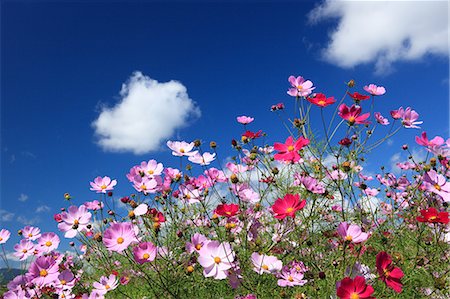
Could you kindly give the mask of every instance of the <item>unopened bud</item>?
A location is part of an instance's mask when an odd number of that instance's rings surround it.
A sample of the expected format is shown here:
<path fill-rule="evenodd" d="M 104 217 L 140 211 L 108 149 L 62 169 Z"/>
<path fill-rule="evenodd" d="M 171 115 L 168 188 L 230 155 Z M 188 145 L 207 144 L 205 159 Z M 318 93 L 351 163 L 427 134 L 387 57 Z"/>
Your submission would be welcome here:
<path fill-rule="evenodd" d="M 211 141 L 210 143 L 210 147 L 213 149 L 214 149 L 218 146 L 217 145 L 215 141 Z"/>
<path fill-rule="evenodd" d="M 348 83 L 347 81 L 347 85 L 349 88 L 353 88 L 355 84 L 355 82 L 352 78 Z"/>

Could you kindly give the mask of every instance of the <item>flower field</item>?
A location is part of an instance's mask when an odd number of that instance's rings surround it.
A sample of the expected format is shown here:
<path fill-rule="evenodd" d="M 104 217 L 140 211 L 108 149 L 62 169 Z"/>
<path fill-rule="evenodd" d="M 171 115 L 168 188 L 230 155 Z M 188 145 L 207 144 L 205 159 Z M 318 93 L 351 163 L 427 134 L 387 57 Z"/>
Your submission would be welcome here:
<path fill-rule="evenodd" d="M 438 136 L 431 138 L 419 129 L 422 123 L 414 108 L 392 107 L 390 115 L 381 115 L 376 109 L 386 89 L 371 83 L 358 90 L 353 79 L 344 85 L 341 97 L 326 95 L 313 82 L 302 77 L 289 76 L 287 92 L 293 102 L 268 107 L 285 126 L 286 131 L 270 138 L 279 141 L 268 144 L 264 128 L 253 128 L 253 117 L 244 115 L 233 119 L 242 127 L 231 142 L 230 158 L 219 157 L 216 148 L 229 146 L 230 141 L 167 141 L 167 147 L 172 151 L 173 164 L 165 165 L 151 158 L 123 171 L 133 193 L 119 199 L 113 194 L 118 179 L 107 176 L 92 178 L 90 190 L 98 196 L 97 200 L 85 202 L 70 193 L 63 195 L 61 213 L 54 215 L 55 232 L 44 232 L 38 227 L 27 226 L 20 230 L 21 241 L 14 245 L 15 256 L 22 262 L 26 272 L 9 282 L 4 291 L 3 298 L 259 298 L 333 298 L 348 299 L 389 298 L 450 298 L 450 232 L 448 207 L 450 200 L 450 141 Z M 371 161 L 371 152 L 404 130 L 417 130 L 414 143 L 427 151 L 427 159 L 418 161 L 410 152 L 410 159 L 396 164 L 400 172 L 395 174 L 383 167 L 383 161 Z M 322 126 L 312 127 L 310 115 L 313 110 L 320 110 Z M 0 230 L 0 245 L 4 247 L 12 233 L 5 227 Z M 57 251 L 61 242 L 69 243 L 72 250 L 68 254 Z M 114 208 L 114 202 L 119 202 L 127 210 Z M 369 161 L 377 170 L 365 168 Z M 409 152 L 408 144 L 398 150 Z M 4 249 L 2 259 L 9 264 Z"/>

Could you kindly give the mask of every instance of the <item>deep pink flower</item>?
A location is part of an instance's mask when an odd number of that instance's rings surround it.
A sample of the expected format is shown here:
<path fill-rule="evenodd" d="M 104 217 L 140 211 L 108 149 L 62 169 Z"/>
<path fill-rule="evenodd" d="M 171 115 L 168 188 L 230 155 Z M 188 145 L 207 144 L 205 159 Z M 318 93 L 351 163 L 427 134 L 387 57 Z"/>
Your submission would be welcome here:
<path fill-rule="evenodd" d="M 240 123 L 245 125 L 250 123 L 253 122 L 254 118 L 246 116 L 239 116 L 238 118 L 237 116 L 237 121 Z"/>
<path fill-rule="evenodd" d="M 289 136 L 286 140 L 284 144 L 282 143 L 274 143 L 274 149 L 279 152 L 273 156 L 275 160 L 283 161 L 298 162 L 301 158 L 298 152 L 300 150 L 305 146 L 309 144 L 310 141 L 306 138 L 300 137 L 294 143 L 293 137 Z"/>
<path fill-rule="evenodd" d="M 323 108 L 330 105 L 335 103 L 336 101 L 333 96 L 328 98 L 322 93 L 317 93 L 312 97 L 308 97 L 307 100 L 313 104 L 322 108 Z"/>
<path fill-rule="evenodd" d="M 417 136 L 415 138 L 416 143 L 423 146 L 430 147 L 437 146 L 441 146 L 443 143 L 444 145 L 444 140 L 442 137 L 438 136 L 437 136 L 430 140 L 428 140 L 426 132 L 424 132 L 426 131 L 422 132 L 421 137 Z"/>
<path fill-rule="evenodd" d="M 418 117 L 419 119 L 419 114 L 415 111 L 413 110 L 409 107 L 407 107 L 404 111 L 403 113 L 399 112 L 402 114 L 402 123 L 405 128 L 421 128 L 416 125 L 418 125 L 423 123 L 423 121 L 417 121 Z"/>
<path fill-rule="evenodd" d="M 435 223 L 439 223 L 446 224 L 450 221 L 448 212 L 439 212 L 434 208 L 433 207 L 420 211 L 421 215 L 421 216 L 416 217 L 417 221 L 422 222 Z"/>
<path fill-rule="evenodd" d="M 345 104 L 341 104 L 339 108 L 339 113 L 338 111 L 339 116 L 346 120 L 347 120 L 350 125 L 357 124 L 365 124 L 369 123 L 369 122 L 365 120 L 370 116 L 370 113 L 366 113 L 361 115 L 362 109 L 361 107 L 356 105 L 352 105 L 351 107 L 346 106 Z"/>
<path fill-rule="evenodd" d="M 228 218 L 231 217 L 235 216 L 239 211 L 239 205 L 235 204 L 219 204 L 215 210 L 214 213 L 220 216 L 224 216 Z"/>
<path fill-rule="evenodd" d="M 291 85 L 293 87 L 289 89 L 287 93 L 292 96 L 295 97 L 305 97 L 309 95 L 315 88 L 310 80 L 305 80 L 303 77 L 299 76 L 297 77 L 291 76 L 287 79 Z"/>
<path fill-rule="evenodd" d="M 295 218 L 295 213 L 303 208 L 306 204 L 306 200 L 300 200 L 299 194 L 287 194 L 282 198 L 278 198 L 272 206 L 272 210 L 275 214 L 274 217 L 278 219 L 283 219 L 289 216 L 290 217 Z"/>
<path fill-rule="evenodd" d="M 225 279 L 227 276 L 227 270 L 231 269 L 235 258 L 235 254 L 232 249 L 230 244 L 226 242 L 220 243 L 217 241 L 210 241 L 199 250 L 199 256 L 197 260 L 204 269 L 203 273 L 205 277 L 214 277 L 214 279 Z"/>
<path fill-rule="evenodd" d="M 398 293 L 402 293 L 402 286 L 401 279 L 404 275 L 401 269 L 393 265 L 391 257 L 385 252 L 379 252 L 376 258 L 376 266 L 381 280 L 386 283 L 387 286 L 391 288 Z"/>
<path fill-rule="evenodd" d="M 351 93 L 347 92 L 347 93 L 353 100 L 357 101 L 366 100 L 370 98 L 370 96 L 361 94 L 357 92 Z"/>
<path fill-rule="evenodd" d="M 389 120 L 381 115 L 381 113 L 377 112 L 374 113 L 374 114 L 376 121 L 382 125 L 387 125 L 389 124 Z"/>
<path fill-rule="evenodd" d="M 368 234 L 364 232 L 362 232 L 360 227 L 357 225 L 353 224 L 349 224 L 345 222 L 343 222 L 339 224 L 337 231 L 340 236 L 346 241 L 356 243 L 360 243 L 366 241 L 368 238 Z"/>
<path fill-rule="evenodd" d="M 336 292 L 337 296 L 341 299 L 376 299 L 370 295 L 373 295 L 374 290 L 372 286 L 366 284 L 365 278 L 361 276 L 357 276 L 353 279 L 349 278 L 351 277 L 346 277 L 340 282 Z"/>
<path fill-rule="evenodd" d="M 90 188 L 91 191 L 95 191 L 98 193 L 107 193 L 107 191 L 113 190 L 115 185 L 117 184 L 117 180 L 111 180 L 111 178 L 107 176 L 103 177 L 103 178 L 99 176 L 95 178 L 93 182 L 89 182 L 92 188 Z"/>
<path fill-rule="evenodd" d="M 123 251 L 127 249 L 130 244 L 139 242 L 136 236 L 135 228 L 133 224 L 129 222 L 122 222 L 118 223 L 113 223 L 104 233 L 102 239 L 104 244 L 109 251 L 113 251 L 121 253 Z"/>
<path fill-rule="evenodd" d="M 134 247 L 133 250 L 134 259 L 135 259 L 137 263 L 142 264 L 147 262 L 151 262 L 156 258 L 157 248 L 153 243 L 149 242 L 143 242 L 138 244 L 138 246 Z"/>
<path fill-rule="evenodd" d="M 367 87 L 367 85 L 363 87 L 364 90 L 374 96 L 377 96 L 385 94 L 386 91 L 384 87 L 375 85 L 376 84 L 369 84 Z"/>
<path fill-rule="evenodd" d="M 279 103 L 271 106 L 271 111 L 283 110 L 284 109 L 284 105 L 283 103 Z"/>

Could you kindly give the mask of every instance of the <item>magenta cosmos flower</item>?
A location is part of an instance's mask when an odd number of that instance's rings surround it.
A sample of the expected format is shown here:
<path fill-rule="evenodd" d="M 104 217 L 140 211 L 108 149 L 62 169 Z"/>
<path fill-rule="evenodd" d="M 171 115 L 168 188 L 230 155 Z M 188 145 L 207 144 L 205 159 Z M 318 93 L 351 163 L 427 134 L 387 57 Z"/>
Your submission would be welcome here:
<path fill-rule="evenodd" d="M 385 94 L 386 91 L 384 87 L 375 85 L 376 84 L 370 84 L 363 87 L 363 89 L 367 92 L 374 96 L 379 96 Z"/>
<path fill-rule="evenodd" d="M 370 113 L 366 113 L 361 115 L 362 110 L 361 106 L 353 105 L 350 107 L 344 104 L 341 104 L 339 108 L 339 112 L 338 113 L 340 117 L 346 120 L 347 120 L 350 125 L 357 124 L 366 124 L 369 122 L 365 120 L 370 116 Z"/>
<path fill-rule="evenodd" d="M 138 246 L 134 247 L 133 250 L 133 254 L 135 259 L 137 263 L 142 264 L 147 262 L 151 262 L 156 258 L 157 248 L 153 243 L 149 242 L 143 242 L 138 244 Z"/>
<path fill-rule="evenodd" d="M 311 94 L 315 87 L 313 87 L 313 83 L 309 80 L 305 80 L 304 78 L 300 76 L 296 77 L 291 75 L 288 79 L 289 83 L 291 84 L 292 88 L 289 89 L 287 93 L 292 96 L 295 97 L 305 97 Z"/>
<path fill-rule="evenodd" d="M 89 223 L 91 219 L 91 213 L 87 211 L 86 206 L 82 205 L 80 207 L 72 206 L 69 207 L 67 212 L 61 212 L 61 221 L 58 225 L 58 229 L 63 232 L 65 232 L 65 238 L 71 238 L 75 237 L 77 233 L 86 230 Z"/>
<path fill-rule="evenodd" d="M 280 261 L 277 257 L 273 256 L 264 255 L 264 254 L 260 255 L 259 253 L 255 252 L 251 254 L 251 261 L 254 267 L 253 268 L 254 271 L 261 275 L 264 273 L 275 274 L 273 273 L 278 273 L 282 268 L 282 261 Z"/>
<path fill-rule="evenodd" d="M 375 291 L 372 286 L 366 284 L 364 277 L 360 276 L 356 276 L 353 280 L 349 277 L 345 277 L 342 281 L 340 281 L 336 291 L 337 295 L 340 299 L 376 299 L 370 295 Z"/>
<path fill-rule="evenodd" d="M 220 243 L 217 241 L 210 241 L 201 248 L 199 252 L 199 256 L 197 260 L 204 269 L 203 273 L 205 277 L 212 277 L 215 279 L 225 279 L 228 275 L 227 270 L 231 269 L 235 258 L 235 254 L 232 249 L 230 244 L 226 242 Z"/>
<path fill-rule="evenodd" d="M 39 251 L 42 253 L 49 253 L 54 250 L 58 248 L 60 241 L 59 237 L 54 233 L 52 232 L 48 232 L 43 234 L 42 235 L 37 241 L 39 245 Z"/>
<path fill-rule="evenodd" d="M 246 116 L 239 116 L 238 118 L 237 116 L 237 121 L 240 123 L 245 125 L 250 123 L 254 121 L 254 118 Z"/>
<path fill-rule="evenodd" d="M 0 244 L 3 244 L 7 242 L 10 237 L 10 232 L 8 230 L 4 229 L 3 229 L 1 230 L 0 231 Z"/>
<path fill-rule="evenodd" d="M 341 223 L 340 223 L 337 229 L 338 234 L 346 241 L 347 241 L 355 243 L 360 243 L 366 241 L 368 237 L 367 233 L 361 231 L 361 229 L 358 225 L 352 224 L 349 225 L 347 222 L 343 222 Z"/>
<path fill-rule="evenodd" d="M 105 245 L 109 251 L 113 251 L 121 253 L 123 251 L 127 249 L 130 244 L 138 242 L 134 228 L 133 224 L 130 222 L 121 222 L 119 223 L 114 223 L 104 232 L 102 240 Z"/>
<path fill-rule="evenodd" d="M 377 122 L 382 125 L 389 125 L 389 120 L 383 116 L 382 116 L 380 112 L 375 112 L 374 115 Z"/>
<path fill-rule="evenodd" d="M 303 209 L 306 204 L 306 200 L 300 200 L 299 194 L 287 194 L 282 198 L 278 198 L 274 203 L 271 208 L 274 213 L 274 217 L 278 219 L 283 219 L 289 216 L 290 217 L 295 218 L 295 213 L 300 210 Z"/>
<path fill-rule="evenodd" d="M 167 145 L 172 151 L 172 155 L 177 156 L 189 156 L 193 154 L 192 152 L 191 152 L 194 147 L 194 142 L 188 143 L 184 141 L 167 141 Z"/>
<path fill-rule="evenodd" d="M 418 117 L 419 119 L 419 114 L 414 110 L 413 110 L 409 107 L 408 107 L 402 112 L 401 110 L 400 112 L 402 119 L 402 125 L 406 128 L 421 128 L 416 125 L 418 125 L 423 123 L 423 121 L 417 121 Z"/>
<path fill-rule="evenodd" d="M 423 146 L 428 147 L 441 146 L 443 143 L 444 145 L 444 140 L 442 137 L 438 136 L 437 136 L 430 140 L 428 139 L 427 134 L 426 132 L 422 132 L 421 137 L 417 136 L 415 138 L 416 143 Z"/>
<path fill-rule="evenodd" d="M 98 293 L 103 295 L 112 290 L 118 287 L 118 280 L 115 275 L 111 274 L 109 277 L 101 276 L 99 282 L 94 282 L 93 284 L 94 290 Z"/>
<path fill-rule="evenodd" d="M 298 162 L 301 158 L 298 152 L 300 150 L 305 146 L 309 144 L 310 141 L 308 139 L 301 137 L 294 142 L 293 137 L 289 136 L 286 140 L 284 144 L 282 143 L 274 143 L 274 149 L 279 152 L 273 156 L 275 160 L 283 161 Z"/>
<path fill-rule="evenodd" d="M 103 178 L 99 176 L 95 178 L 93 182 L 89 182 L 92 188 L 90 188 L 91 191 L 95 191 L 98 193 L 107 193 L 107 191 L 109 191 L 113 190 L 115 185 L 117 184 L 117 180 L 111 180 L 111 178 L 107 176 L 103 177 Z"/>
<path fill-rule="evenodd" d="M 41 287 L 48 285 L 54 282 L 58 279 L 59 271 L 59 266 L 53 257 L 49 256 L 40 256 L 30 265 L 28 273 L 30 282 L 31 282 Z"/>

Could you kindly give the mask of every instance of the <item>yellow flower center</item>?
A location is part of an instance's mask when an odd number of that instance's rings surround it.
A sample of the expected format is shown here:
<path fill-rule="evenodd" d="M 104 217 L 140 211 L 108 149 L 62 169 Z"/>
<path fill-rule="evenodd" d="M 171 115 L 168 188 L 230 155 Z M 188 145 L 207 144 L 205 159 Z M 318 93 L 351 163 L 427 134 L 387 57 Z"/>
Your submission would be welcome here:
<path fill-rule="evenodd" d="M 388 269 L 384 269 L 383 272 L 385 277 L 388 277 L 390 275 L 390 271 Z"/>
<path fill-rule="evenodd" d="M 348 118 L 348 121 L 352 124 L 355 122 L 356 118 L 352 116 Z"/>
<path fill-rule="evenodd" d="M 33 235 L 34 234 L 30 233 L 29 232 L 28 237 L 32 238 L 30 237 L 33 237 Z"/>
<path fill-rule="evenodd" d="M 147 253 L 144 253 L 143 255 L 143 259 L 147 259 L 151 256 Z"/>
<path fill-rule="evenodd" d="M 66 285 L 67 281 L 66 283 L 66 280 L 62 279 L 61 281 L 60 279 L 60 283 L 63 285 Z"/>
<path fill-rule="evenodd" d="M 41 277 L 45 277 L 49 274 L 48 273 L 45 269 L 40 270 L 40 273 L 39 273 Z"/>
<path fill-rule="evenodd" d="M 146 190 L 147 188 L 145 184 L 142 184 L 141 187 L 142 190 Z"/>
<path fill-rule="evenodd" d="M 184 148 L 180 148 L 179 152 L 180 150 L 180 153 L 185 153 L 185 152 Z"/>
<path fill-rule="evenodd" d="M 78 225 L 79 224 L 79 220 L 77 219 L 74 220 L 74 225 Z"/>
<path fill-rule="evenodd" d="M 4 238 L 0 237 L 0 241 L 4 240 L 2 239 Z"/>
<path fill-rule="evenodd" d="M 347 241 L 352 241 L 352 236 L 348 235 L 345 237 L 346 242 Z"/>
<path fill-rule="evenodd" d="M 102 190 L 106 189 L 107 187 L 104 183 L 101 187 Z"/>
<path fill-rule="evenodd" d="M 198 244 L 194 247 L 198 250 L 200 250 L 202 248 L 202 244 Z"/>
<path fill-rule="evenodd" d="M 215 263 L 218 264 L 221 262 L 221 258 L 219 257 L 215 257 L 214 260 Z"/>
<path fill-rule="evenodd" d="M 119 244 L 122 244 L 124 241 L 125 240 L 121 237 L 120 236 L 117 240 L 118 245 Z"/>
<path fill-rule="evenodd" d="M 150 170 L 149 169 L 148 174 L 153 175 L 154 174 L 154 170 Z"/>
<path fill-rule="evenodd" d="M 268 265 L 264 264 L 261 266 L 262 269 L 267 271 L 269 269 Z"/>
<path fill-rule="evenodd" d="M 437 219 L 439 217 L 435 216 L 430 216 L 432 217 L 427 218 L 432 221 L 433 220 Z"/>
<path fill-rule="evenodd" d="M 350 299 L 359 299 L 360 297 L 358 293 L 353 293 L 350 295 Z"/>
<path fill-rule="evenodd" d="M 22 251 L 23 253 L 27 253 L 29 251 L 27 249 L 23 249 Z"/>
<path fill-rule="evenodd" d="M 441 190 L 441 186 L 440 185 L 436 183 L 434 186 L 435 189 L 439 191 Z"/>
<path fill-rule="evenodd" d="M 52 242 L 50 241 L 48 241 L 44 244 L 48 247 L 52 246 Z"/>
<path fill-rule="evenodd" d="M 290 207 L 286 209 L 286 213 L 291 213 L 294 209 L 295 208 Z"/>
<path fill-rule="evenodd" d="M 294 280 L 292 276 L 288 276 L 288 281 L 293 282 Z"/>
<path fill-rule="evenodd" d="M 327 103 L 323 100 L 319 100 L 321 101 L 318 101 L 318 105 L 323 106 Z"/>
<path fill-rule="evenodd" d="M 298 85 L 297 88 L 298 90 L 302 90 L 303 88 L 303 86 L 302 85 Z"/>
<path fill-rule="evenodd" d="M 288 146 L 288 151 L 291 152 L 295 150 L 293 149 L 295 149 L 293 145 L 289 145 L 291 146 Z"/>
<path fill-rule="evenodd" d="M 108 284 L 106 286 L 105 284 L 105 289 L 108 290 L 111 288 Z"/>

